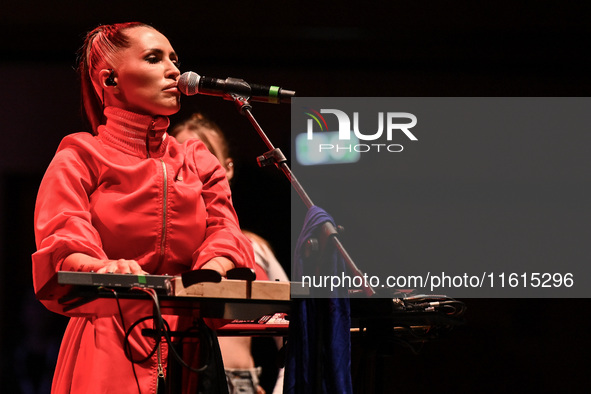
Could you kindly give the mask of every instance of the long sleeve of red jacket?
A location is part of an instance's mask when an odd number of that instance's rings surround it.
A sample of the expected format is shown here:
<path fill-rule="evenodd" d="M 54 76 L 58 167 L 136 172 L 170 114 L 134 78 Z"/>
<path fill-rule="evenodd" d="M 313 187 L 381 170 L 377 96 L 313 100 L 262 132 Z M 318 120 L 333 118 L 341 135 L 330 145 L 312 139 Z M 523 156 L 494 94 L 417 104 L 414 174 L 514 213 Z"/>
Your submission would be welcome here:
<path fill-rule="evenodd" d="M 247 262 L 235 257 L 244 255 L 245 251 L 252 249 L 252 245 L 248 246 L 244 244 L 251 242 L 241 233 L 238 223 L 238 219 L 232 206 L 230 190 L 225 171 L 216 158 L 214 163 L 207 159 L 215 158 L 200 141 L 195 140 L 188 143 L 189 148 L 193 143 L 200 148 L 191 150 L 194 154 L 194 162 L 201 163 L 208 161 L 213 164 L 199 170 L 200 176 L 203 186 L 202 195 L 207 211 L 205 239 L 193 256 L 193 269 L 198 269 L 214 257 L 226 257 L 233 261 L 236 266 L 254 267 L 254 254 L 248 253 L 252 260 Z"/>

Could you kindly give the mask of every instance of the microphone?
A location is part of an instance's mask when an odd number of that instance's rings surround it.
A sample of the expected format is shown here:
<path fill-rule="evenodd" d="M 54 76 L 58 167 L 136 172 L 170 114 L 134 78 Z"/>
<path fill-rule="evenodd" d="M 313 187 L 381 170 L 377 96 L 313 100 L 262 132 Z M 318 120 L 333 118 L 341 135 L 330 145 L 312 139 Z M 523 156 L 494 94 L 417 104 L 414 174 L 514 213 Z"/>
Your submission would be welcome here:
<path fill-rule="evenodd" d="M 250 84 L 241 79 L 231 78 L 226 78 L 225 80 L 203 76 L 193 72 L 185 72 L 180 76 L 177 86 L 180 92 L 188 96 L 198 94 L 218 96 L 228 100 L 232 100 L 231 95 L 236 95 L 248 98 L 252 101 L 271 103 L 277 104 L 282 103 L 291 103 L 291 98 L 295 96 L 295 91 L 285 89 L 275 86 L 268 86 L 256 84 Z"/>

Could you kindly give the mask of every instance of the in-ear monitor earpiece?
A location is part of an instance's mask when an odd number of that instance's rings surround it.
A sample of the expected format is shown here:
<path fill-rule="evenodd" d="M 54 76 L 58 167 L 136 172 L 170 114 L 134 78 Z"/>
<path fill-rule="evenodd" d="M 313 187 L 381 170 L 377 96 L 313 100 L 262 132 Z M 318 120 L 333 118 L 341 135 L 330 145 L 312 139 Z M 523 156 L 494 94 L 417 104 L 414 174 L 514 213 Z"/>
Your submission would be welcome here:
<path fill-rule="evenodd" d="M 114 75 L 115 75 L 113 70 L 112 69 L 108 77 L 105 81 L 105 85 L 108 86 L 116 86 L 117 84 L 114 80 Z"/>

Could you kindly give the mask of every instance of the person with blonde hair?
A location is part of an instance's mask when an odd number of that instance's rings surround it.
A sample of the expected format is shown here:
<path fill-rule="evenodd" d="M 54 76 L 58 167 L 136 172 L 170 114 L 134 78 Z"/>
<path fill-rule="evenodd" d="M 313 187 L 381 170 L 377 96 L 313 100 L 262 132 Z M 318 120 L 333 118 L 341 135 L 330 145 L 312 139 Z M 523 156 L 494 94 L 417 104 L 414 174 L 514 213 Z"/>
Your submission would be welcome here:
<path fill-rule="evenodd" d="M 261 368 L 256 366 L 251 351 L 252 342 L 250 337 L 220 337 L 219 340 L 230 393 L 234 394 L 265 393 L 259 383 Z M 225 169 L 228 182 L 234 178 L 234 161 L 230 154 L 229 144 L 223 131 L 217 124 L 202 113 L 197 112 L 193 114 L 186 120 L 176 125 L 170 130 L 170 134 L 176 138 L 178 142 L 183 143 L 196 139 L 202 141 L 205 145 L 215 156 Z M 255 270 L 258 280 L 289 281 L 288 277 L 275 255 L 269 243 L 262 237 L 252 232 L 242 229 L 243 232 L 251 242 L 254 250 L 255 260 Z M 282 370 L 281 368 L 275 385 L 274 394 L 282 393 Z M 281 347 L 281 338 L 276 338 L 277 346 Z"/>

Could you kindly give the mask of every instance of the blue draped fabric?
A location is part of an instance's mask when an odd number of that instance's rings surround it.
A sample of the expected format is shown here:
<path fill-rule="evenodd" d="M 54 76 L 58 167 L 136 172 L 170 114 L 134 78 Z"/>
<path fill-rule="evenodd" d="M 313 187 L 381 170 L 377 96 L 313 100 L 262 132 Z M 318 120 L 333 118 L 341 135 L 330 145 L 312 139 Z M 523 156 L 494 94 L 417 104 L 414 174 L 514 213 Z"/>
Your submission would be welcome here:
<path fill-rule="evenodd" d="M 343 394 L 352 393 L 351 371 L 350 312 L 349 298 L 335 290 L 331 298 L 318 298 L 294 299 L 292 303 L 287 350 L 284 386 L 284 393 L 291 394 L 336 393 Z M 333 218 L 319 207 L 314 206 L 309 209 L 296 246 L 292 279 L 294 281 L 301 281 L 302 275 L 314 275 L 321 271 L 323 275 L 339 275 L 346 270 L 345 262 L 331 242 L 327 242 L 321 260 L 316 255 L 306 259 L 304 249 L 308 238 L 319 238 L 319 231 L 323 223 L 330 222 L 335 225 Z"/>

